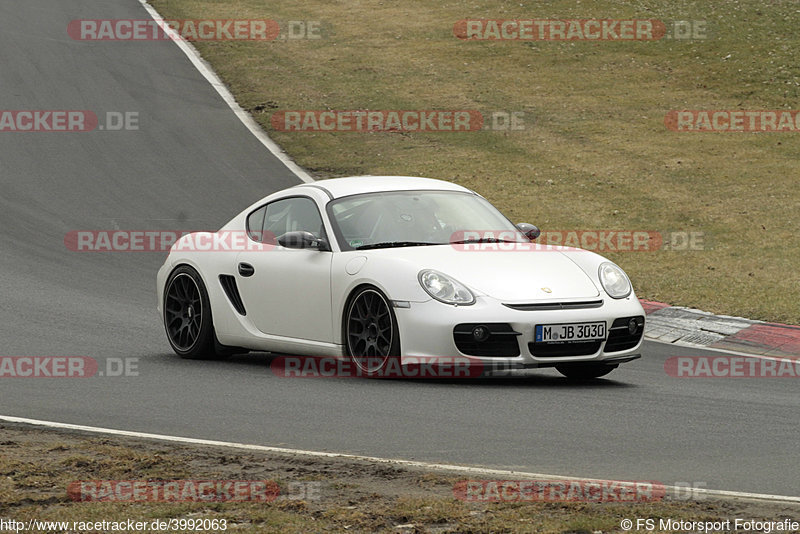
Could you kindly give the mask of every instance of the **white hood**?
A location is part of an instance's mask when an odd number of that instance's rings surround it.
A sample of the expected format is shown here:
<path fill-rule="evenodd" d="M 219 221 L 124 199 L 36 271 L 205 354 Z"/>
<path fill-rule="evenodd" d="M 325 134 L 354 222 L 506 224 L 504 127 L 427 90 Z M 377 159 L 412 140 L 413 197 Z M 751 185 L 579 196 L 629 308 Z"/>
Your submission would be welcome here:
<path fill-rule="evenodd" d="M 600 295 L 598 288 L 586 273 L 556 247 L 549 247 L 545 250 L 527 251 L 474 251 L 458 250 L 448 245 L 397 248 L 369 251 L 366 256 L 373 254 L 408 262 L 421 269 L 434 269 L 452 277 L 474 290 L 507 303 L 530 303 L 542 301 L 595 298 Z"/>

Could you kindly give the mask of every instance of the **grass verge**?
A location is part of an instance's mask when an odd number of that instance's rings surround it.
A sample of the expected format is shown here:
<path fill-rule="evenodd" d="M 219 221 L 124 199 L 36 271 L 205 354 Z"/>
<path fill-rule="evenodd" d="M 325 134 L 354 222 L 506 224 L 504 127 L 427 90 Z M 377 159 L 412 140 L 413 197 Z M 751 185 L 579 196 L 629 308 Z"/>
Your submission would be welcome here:
<path fill-rule="evenodd" d="M 222 448 L 189 446 L 126 438 L 106 438 L 77 433 L 36 429 L 0 423 L 0 519 L 55 521 L 145 521 L 178 519 L 225 520 L 227 531 L 246 533 L 357 532 L 431 532 L 435 533 L 482 532 L 593 533 L 622 532 L 621 519 L 658 518 L 693 521 L 719 521 L 736 517 L 777 521 L 786 518 L 800 521 L 800 510 L 795 506 L 733 501 L 668 501 L 639 504 L 603 503 L 467 503 L 454 498 L 453 486 L 464 476 L 345 459 L 266 454 Z M 137 502 L 75 502 L 68 497 L 67 489 L 74 481 L 97 480 L 180 480 L 267 480 L 276 482 L 284 495 L 271 502 L 177 503 Z M 313 483 L 314 491 L 290 489 L 294 486 L 309 487 Z M 202 529 L 206 532 L 223 532 L 219 530 Z"/>

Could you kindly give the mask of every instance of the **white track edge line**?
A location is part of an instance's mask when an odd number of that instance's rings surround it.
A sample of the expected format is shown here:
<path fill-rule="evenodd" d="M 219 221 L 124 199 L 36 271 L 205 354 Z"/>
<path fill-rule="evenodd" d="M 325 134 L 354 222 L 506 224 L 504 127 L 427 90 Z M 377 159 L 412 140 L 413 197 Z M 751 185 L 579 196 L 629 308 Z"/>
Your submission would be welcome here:
<path fill-rule="evenodd" d="M 242 108 L 236 101 L 233 95 L 207 62 L 201 56 L 194 46 L 187 41 L 176 37 L 172 40 L 184 53 L 198 70 L 212 86 L 239 119 L 270 153 L 283 163 L 286 167 L 302 181 L 308 183 L 316 181 L 309 174 L 290 158 L 286 152 L 269 137 L 251 115 Z M 139 0 L 139 2 L 153 19 L 164 28 L 167 34 L 175 35 L 169 31 L 169 27 L 163 24 L 164 18 L 145 0 Z"/>
<path fill-rule="evenodd" d="M 392 464 L 441 471 L 510 477 L 520 477 L 528 479 L 541 479 L 571 481 L 612 482 L 607 480 L 496 469 L 435 463 L 400 459 L 392 459 L 342 453 L 315 451 L 192 438 L 79 425 L 0 415 L 0 421 L 76 431 L 182 443 L 186 444 L 222 447 L 253 451 L 327 458 L 338 458 L 365 461 L 375 463 Z M 719 498 L 777 502 L 789 504 L 800 504 L 800 497 L 696 488 L 692 488 L 693 495 Z M 671 491 L 675 494 L 688 491 L 685 487 L 664 485 L 665 491 Z"/>

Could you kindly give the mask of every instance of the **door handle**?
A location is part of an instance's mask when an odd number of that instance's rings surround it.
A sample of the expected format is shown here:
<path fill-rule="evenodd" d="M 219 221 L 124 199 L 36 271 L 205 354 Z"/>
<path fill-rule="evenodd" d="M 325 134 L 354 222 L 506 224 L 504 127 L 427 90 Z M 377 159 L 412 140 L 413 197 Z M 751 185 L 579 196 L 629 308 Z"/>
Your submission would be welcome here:
<path fill-rule="evenodd" d="M 238 270 L 239 274 L 243 277 L 249 277 L 251 276 L 256 272 L 253 266 L 247 263 L 238 263 Z"/>

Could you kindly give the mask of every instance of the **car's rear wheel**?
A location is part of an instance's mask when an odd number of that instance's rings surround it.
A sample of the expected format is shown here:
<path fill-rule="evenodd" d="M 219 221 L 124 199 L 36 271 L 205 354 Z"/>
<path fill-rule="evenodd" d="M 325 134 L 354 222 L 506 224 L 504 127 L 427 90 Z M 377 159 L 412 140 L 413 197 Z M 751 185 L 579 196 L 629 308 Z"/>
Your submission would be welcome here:
<path fill-rule="evenodd" d="M 218 343 L 214 330 L 210 303 L 205 285 L 197 271 L 188 266 L 181 266 L 171 274 L 166 284 L 163 304 L 165 329 L 172 349 L 183 358 L 192 359 L 208 359 L 229 355 L 229 350 Z"/>
<path fill-rule="evenodd" d="M 352 295 L 345 309 L 344 334 L 347 353 L 361 375 L 373 377 L 384 376 L 387 368 L 400 357 L 400 343 L 396 317 L 388 299 L 377 288 L 367 286 L 359 289 Z"/>
<path fill-rule="evenodd" d="M 618 367 L 618 365 L 608 365 L 596 363 L 585 363 L 579 364 L 564 364 L 556 366 L 556 370 L 568 378 L 575 379 L 589 379 L 598 378 L 606 375 Z"/>

